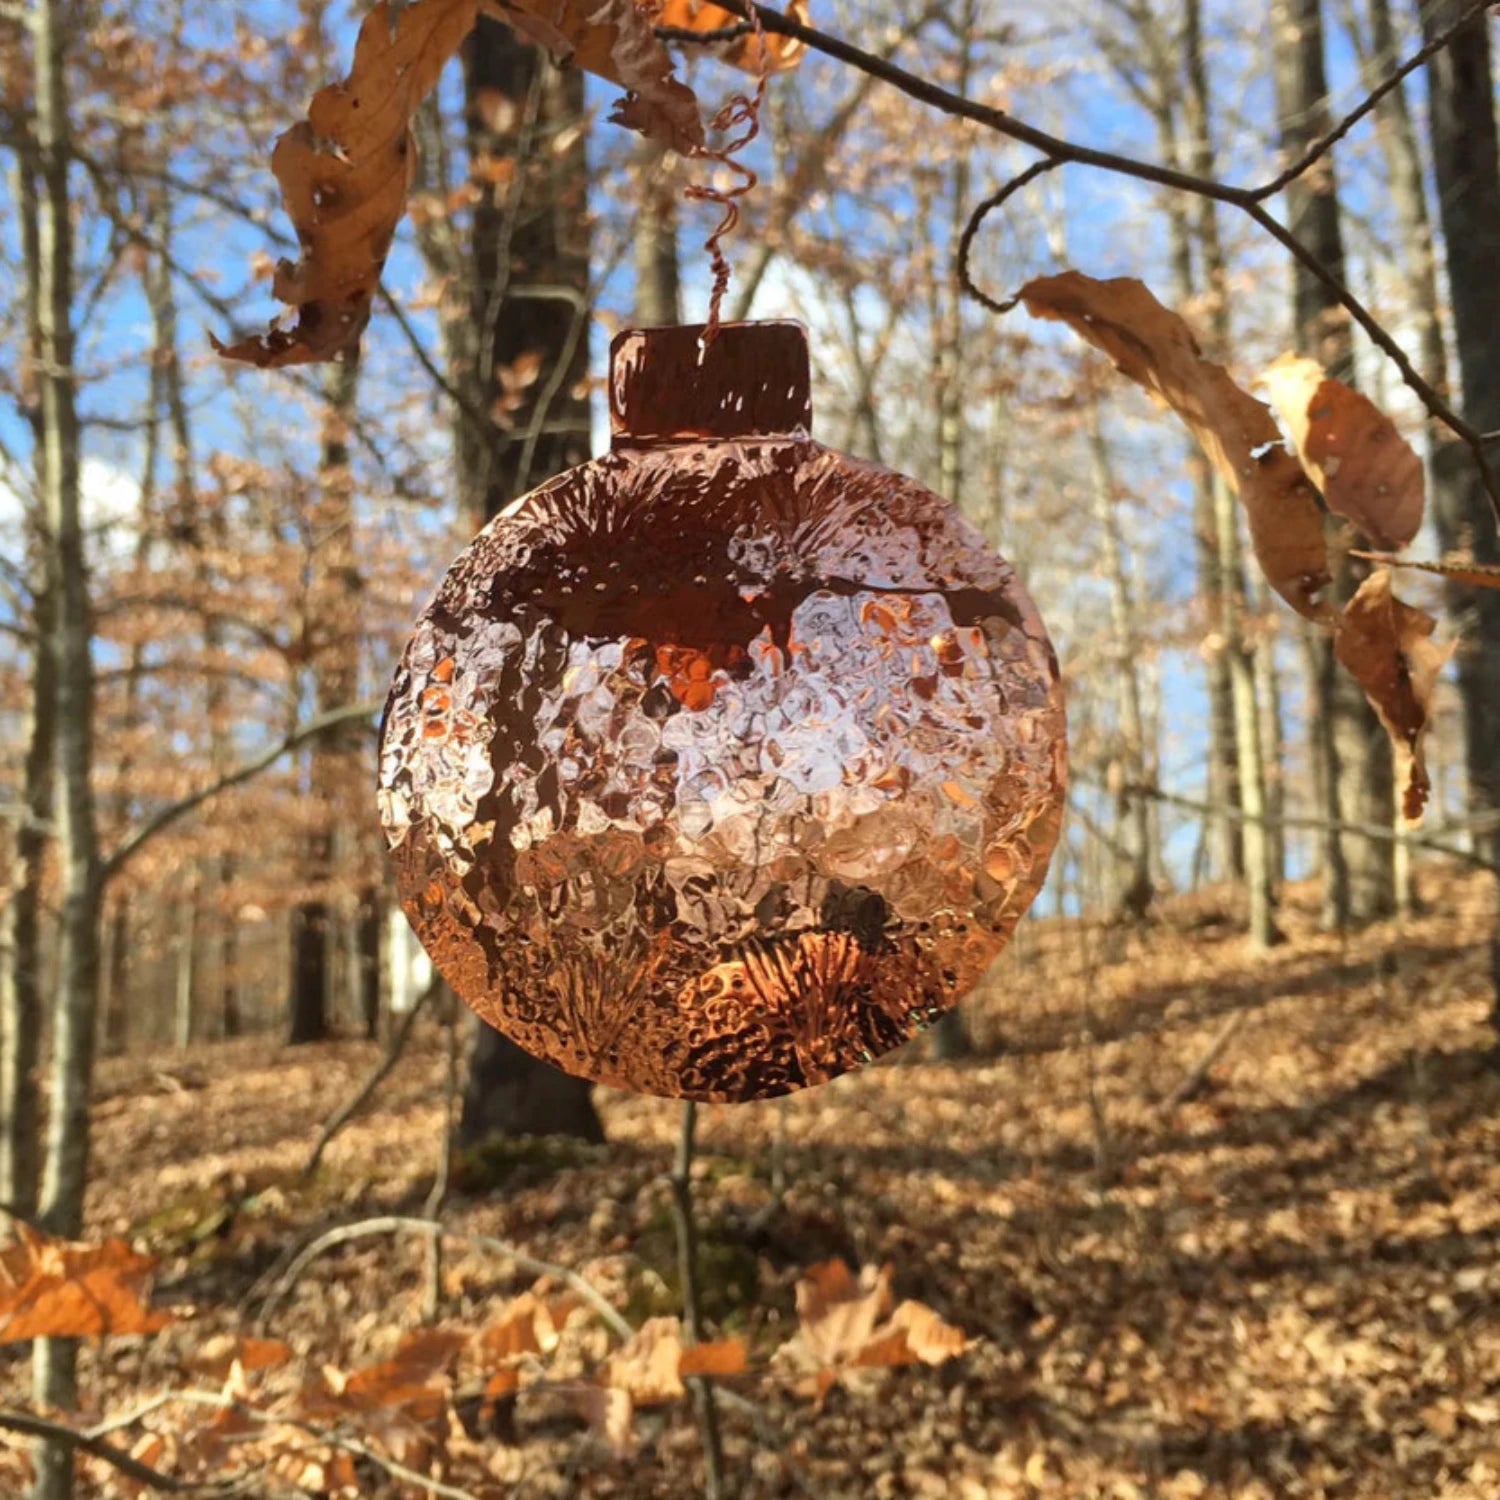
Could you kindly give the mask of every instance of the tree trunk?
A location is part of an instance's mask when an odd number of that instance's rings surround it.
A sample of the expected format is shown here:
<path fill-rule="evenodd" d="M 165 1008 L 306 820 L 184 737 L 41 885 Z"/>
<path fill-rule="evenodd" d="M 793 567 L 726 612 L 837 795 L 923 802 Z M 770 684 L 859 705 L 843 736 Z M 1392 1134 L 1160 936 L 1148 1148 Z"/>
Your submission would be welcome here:
<path fill-rule="evenodd" d="M 1428 63 L 1429 119 L 1446 255 L 1463 416 L 1480 431 L 1500 431 L 1500 214 L 1500 167 L 1488 22 L 1481 14 Z M 1500 591 L 1450 586 L 1448 606 L 1464 631 L 1456 664 L 1464 707 L 1469 811 L 1474 817 L 1500 817 Z M 1500 531 L 1470 456 L 1454 442 L 1439 451 L 1435 519 L 1443 548 L 1468 548 L 1480 563 L 1500 565 Z M 1450 25 L 1460 10 L 1457 0 L 1434 0 L 1419 12 L 1429 39 Z M 1500 827 L 1493 823 L 1474 834 L 1474 849 L 1493 864 L 1500 863 Z M 1496 1019 L 1500 1022 L 1500 931 L 1498 927 L 1492 945 L 1492 972 L 1496 995 Z M 1500 459 L 1500 448 L 1490 445 L 1491 463 Z"/>
<path fill-rule="evenodd" d="M 1277 939 L 1274 917 L 1276 894 L 1266 815 L 1266 773 L 1253 649 L 1245 636 L 1247 597 L 1239 508 L 1223 479 L 1215 474 L 1209 482 L 1218 586 L 1214 615 L 1229 678 L 1236 771 L 1236 802 L 1241 815 L 1241 868 L 1248 895 L 1250 940 L 1255 947 L 1265 949 Z M 1190 168 L 1207 178 L 1218 175 L 1210 125 L 1208 73 L 1203 55 L 1200 0 L 1184 0 L 1183 29 Z M 1216 204 L 1206 198 L 1197 202 L 1197 223 L 1212 330 L 1212 354 L 1222 358 L 1230 341 L 1228 270 L 1220 236 Z"/>
<path fill-rule="evenodd" d="M 486 182 L 474 211 L 473 244 L 451 269 L 467 284 L 467 310 L 444 324 L 450 376 L 467 399 L 456 430 L 457 465 L 464 499 L 477 525 L 543 480 L 590 456 L 590 421 L 585 385 L 588 359 L 589 285 L 588 174 L 583 75 L 574 69 L 559 72 L 544 55 L 498 21 L 482 17 L 465 45 L 466 128 L 471 159 L 513 160 L 517 167 L 509 183 Z M 489 1027 L 480 1025 L 471 1057 L 457 1140 L 467 1147 L 490 1135 L 572 1135 L 595 1141 L 604 1136 L 588 1084 L 541 1063 Z M 539 357 L 530 379 L 512 378 Z"/>
<path fill-rule="evenodd" d="M 962 511 L 965 507 L 965 425 L 962 302 L 957 285 L 942 285 L 935 274 L 932 278 L 934 308 L 932 326 L 937 338 L 934 365 L 935 417 L 937 437 L 937 491 Z M 949 203 L 948 243 L 956 246 L 968 208 L 971 140 L 962 126 L 960 132 L 947 184 Z M 952 1062 L 971 1055 L 973 1048 L 962 1006 L 957 1004 L 942 1015 L 932 1029 L 930 1052 L 935 1061 Z M 953 18 L 959 51 L 957 85 L 959 94 L 968 94 L 976 18 L 976 0 L 964 0 L 959 14 Z"/>
<path fill-rule="evenodd" d="M 354 520 L 348 430 L 357 396 L 359 373 L 358 360 L 350 357 L 330 368 L 325 385 L 324 427 L 317 499 L 310 535 L 312 581 L 308 589 L 306 634 L 322 642 L 313 664 L 317 710 L 322 713 L 352 702 L 357 692 L 357 583 L 353 547 Z M 288 1016 L 288 1042 L 294 1046 L 323 1040 L 329 1035 L 334 911 L 330 893 L 346 810 L 353 727 L 321 735 L 311 750 L 310 787 L 320 821 L 308 837 L 304 879 L 315 891 L 294 913 Z"/>
<path fill-rule="evenodd" d="M 28 1217 L 35 1209 L 39 1181 L 40 1119 L 37 1075 L 43 1003 L 42 890 L 51 806 L 56 742 L 56 676 L 50 657 L 53 629 L 44 536 L 33 538 L 35 562 L 31 568 L 34 640 L 30 669 L 27 746 L 22 775 L 22 820 L 18 823 L 5 908 L 0 913 L 0 1115 L 0 1198 Z M 37 198 L 39 165 L 23 134 L 17 151 L 16 182 L 25 281 L 28 355 L 34 367 L 42 366 L 40 205 Z M 40 406 L 27 412 L 37 453 L 42 454 L 44 437 Z"/>
<path fill-rule="evenodd" d="M 47 1231 L 72 1238 L 81 1233 L 89 1160 L 89 1116 L 99 979 L 101 880 L 92 786 L 93 724 L 92 620 L 80 508 L 80 446 L 73 330 L 73 257 L 69 191 L 70 144 L 65 49 L 71 28 L 61 0 L 38 0 L 32 11 L 36 81 L 35 139 L 40 170 L 38 204 L 40 370 L 47 587 L 53 606 L 49 655 L 57 692 L 57 823 L 61 870 L 54 1002 L 52 1082 L 38 1215 Z M 66 1412 L 76 1405 L 76 1342 L 42 1338 L 34 1349 L 34 1395 L 39 1404 Z M 59 1444 L 41 1444 L 37 1454 L 34 1500 L 66 1500 L 72 1493 L 73 1451 Z"/>
<path fill-rule="evenodd" d="M 1310 645 L 1310 726 L 1315 756 L 1323 761 L 1322 778 L 1330 820 L 1390 826 L 1393 818 L 1394 772 L 1390 744 L 1356 682 L 1334 664 L 1332 640 L 1321 633 Z M 1329 128 L 1321 0 L 1271 0 L 1273 70 L 1282 150 L 1288 158 L 1298 156 Z M 1390 914 L 1395 904 L 1394 866 L 1391 842 L 1329 832 L 1325 846 L 1325 922 L 1338 928 Z M 1317 277 L 1299 264 L 1293 268 L 1293 326 L 1297 348 L 1317 359 L 1332 376 L 1353 384 L 1353 346 L 1348 316 Z M 1288 226 L 1337 278 L 1345 279 L 1345 264 L 1336 180 L 1331 155 L 1327 155 L 1287 189 Z M 1351 597 L 1370 565 L 1347 560 L 1337 569 L 1331 595 L 1339 605 Z M 1337 878 L 1340 866 L 1347 870 L 1347 885 Z"/>
<path fill-rule="evenodd" d="M 1144 918 L 1153 900 L 1150 800 L 1141 789 L 1147 778 L 1147 756 L 1139 668 L 1140 648 L 1135 606 L 1120 530 L 1113 472 L 1095 401 L 1090 403 L 1087 415 L 1095 506 L 1094 517 L 1103 549 L 1105 581 L 1109 584 L 1121 747 L 1126 786 L 1118 798 L 1117 817 L 1125 855 L 1117 878 L 1114 902 L 1120 914 L 1137 921 Z"/>

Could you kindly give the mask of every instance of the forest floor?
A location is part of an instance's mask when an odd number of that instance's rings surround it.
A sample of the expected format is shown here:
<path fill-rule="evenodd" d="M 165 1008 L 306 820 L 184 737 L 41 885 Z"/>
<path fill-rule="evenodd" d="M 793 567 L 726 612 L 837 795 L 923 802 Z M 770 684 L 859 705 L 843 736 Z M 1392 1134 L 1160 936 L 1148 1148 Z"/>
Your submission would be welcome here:
<path fill-rule="evenodd" d="M 1419 871 L 1421 914 L 1343 940 L 1317 932 L 1310 892 L 1294 889 L 1281 917 L 1290 941 L 1259 959 L 1213 895 L 1168 904 L 1155 925 L 1135 931 L 1080 922 L 1031 922 L 972 1011 L 983 1056 L 954 1066 L 900 1060 L 789 1099 L 784 1112 L 784 1194 L 772 1200 L 776 1103 L 701 1109 L 694 1185 L 708 1332 L 746 1341 L 751 1372 L 725 1381 L 726 1495 L 841 1497 L 1473 1497 L 1500 1496 L 1500 1070 L 1487 1017 L 1492 882 L 1427 865 Z M 265 1398 L 386 1358 L 422 1321 L 426 1237 L 376 1234 L 320 1255 L 269 1309 L 264 1295 L 294 1249 L 321 1231 L 376 1215 L 421 1214 L 436 1168 L 446 1097 L 443 1033 L 421 1028 L 369 1111 L 338 1136 L 310 1184 L 297 1175 L 319 1124 L 368 1072 L 380 1049 L 351 1041 L 293 1050 L 254 1040 L 105 1064 L 97 1106 L 90 1235 L 125 1234 L 161 1258 L 154 1297 L 181 1319 L 153 1337 L 111 1339 L 84 1352 L 83 1391 L 95 1421 L 176 1384 L 214 1385 L 212 1351 L 253 1330 L 287 1342 L 297 1358 L 280 1369 L 231 1377 Z M 680 1107 L 600 1090 L 608 1147 L 525 1145 L 481 1163 L 491 1185 L 451 1194 L 442 1216 L 455 1230 L 499 1238 L 589 1279 L 633 1322 L 679 1310 L 668 1183 Z M 526 1391 L 467 1407 L 440 1471 L 451 1486 L 476 1496 L 690 1497 L 702 1493 L 702 1451 L 689 1400 L 638 1411 L 627 1457 Z M 833 1258 L 893 1269 L 896 1296 L 923 1301 L 973 1339 L 966 1352 L 939 1367 L 850 1370 L 818 1405 L 777 1350 L 798 1326 L 793 1287 L 810 1265 Z M 490 1249 L 454 1239 L 442 1264 L 440 1326 L 479 1329 L 536 1280 Z M 612 1336 L 586 1309 L 569 1319 L 536 1388 L 560 1387 L 604 1358 Z M 1191 1100 L 1172 1096 L 1228 1024 L 1237 1027 Z M 22 1399 L 22 1357 L 0 1348 L 0 1393 Z M 358 1494 L 418 1495 L 364 1466 Z M 142 1451 L 170 1468 L 172 1443 L 144 1437 Z M 92 1462 L 89 1495 L 116 1492 Z"/>

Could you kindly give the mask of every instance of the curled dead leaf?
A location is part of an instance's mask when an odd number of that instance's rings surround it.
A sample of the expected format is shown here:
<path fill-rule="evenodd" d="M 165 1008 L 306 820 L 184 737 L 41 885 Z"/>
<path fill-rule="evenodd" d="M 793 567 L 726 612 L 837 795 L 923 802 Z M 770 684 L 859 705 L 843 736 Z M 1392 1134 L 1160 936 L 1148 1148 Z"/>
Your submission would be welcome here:
<path fill-rule="evenodd" d="M 1270 409 L 1238 386 L 1222 366 L 1204 359 L 1186 322 L 1165 307 L 1136 279 L 1098 280 L 1070 271 L 1028 283 L 1019 294 L 1032 316 L 1060 320 L 1113 360 L 1120 371 L 1178 414 L 1193 433 L 1213 467 L 1237 493 L 1244 508 L 1256 557 L 1270 585 L 1305 617 L 1327 623 L 1331 615 L 1318 596 L 1330 579 L 1321 510 L 1315 493 L 1296 457 L 1287 451 Z"/>
<path fill-rule="evenodd" d="M 748 1352 L 742 1340 L 732 1339 L 683 1347 L 680 1321 L 674 1317 L 657 1317 L 645 1321 L 635 1335 L 609 1358 L 604 1369 L 605 1385 L 629 1393 L 635 1406 L 649 1406 L 673 1400 L 685 1395 L 684 1379 L 689 1377 L 728 1376 L 743 1374 L 748 1362 Z"/>
<path fill-rule="evenodd" d="M 358 34 L 352 68 L 345 81 L 323 87 L 314 95 L 307 116 L 278 138 L 271 162 L 303 253 L 298 262 L 280 262 L 272 286 L 278 299 L 298 309 L 296 326 L 213 346 L 223 357 L 267 368 L 326 361 L 354 349 L 369 319 L 374 295 L 416 171 L 417 151 L 410 121 L 475 21 L 479 0 L 419 0 L 399 8 L 383 0 L 367 14 Z"/>
<path fill-rule="evenodd" d="M 1421 459 L 1392 423 L 1367 397 L 1326 374 L 1316 360 L 1287 353 L 1271 363 L 1255 383 L 1264 389 L 1294 442 L 1304 470 L 1321 491 L 1330 509 L 1351 521 L 1379 547 L 1397 549 L 1408 544 L 1420 528 L 1425 506 L 1425 478 Z"/>
<path fill-rule="evenodd" d="M 81 1244 L 53 1238 L 19 1223 L 17 1241 L 0 1253 L 0 1344 L 44 1337 L 90 1337 L 154 1333 L 174 1321 L 170 1313 L 149 1308 L 143 1295 L 156 1261 L 135 1251 L 124 1239 L 111 1238 L 98 1245 Z"/>
<path fill-rule="evenodd" d="M 1453 648 L 1431 640 L 1436 623 L 1430 615 L 1393 597 L 1389 572 L 1381 571 L 1366 579 L 1344 610 L 1335 637 L 1335 652 L 1340 663 L 1357 679 L 1392 740 L 1395 749 L 1403 815 L 1410 822 L 1419 821 L 1431 788 L 1420 744 L 1427 727 L 1434 685 Z"/>
<path fill-rule="evenodd" d="M 764 49 L 753 32 L 713 46 L 715 51 L 726 63 L 758 75 L 764 66 L 773 72 L 789 70 L 797 66 L 806 50 L 805 44 L 798 39 L 766 33 Z M 718 32 L 726 29 L 741 30 L 737 25 L 740 18 L 707 0 L 666 0 L 659 17 L 659 25 L 702 33 Z M 811 12 L 806 0 L 793 0 L 782 9 L 789 18 L 805 25 L 810 24 Z"/>
<path fill-rule="evenodd" d="M 627 89 L 627 96 L 616 105 L 611 119 L 688 155 L 706 142 L 703 122 L 695 94 L 674 75 L 672 58 L 655 33 L 649 7 L 627 0 L 487 0 L 486 12 L 501 16 L 533 39 L 543 41 L 556 56 Z"/>

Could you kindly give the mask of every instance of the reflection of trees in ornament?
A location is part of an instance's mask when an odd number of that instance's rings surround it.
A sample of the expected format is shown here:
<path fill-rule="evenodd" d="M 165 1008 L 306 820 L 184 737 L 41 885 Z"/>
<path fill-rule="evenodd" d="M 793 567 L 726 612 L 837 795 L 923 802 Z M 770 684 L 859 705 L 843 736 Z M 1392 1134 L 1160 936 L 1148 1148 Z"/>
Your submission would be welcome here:
<path fill-rule="evenodd" d="M 897 1045 L 972 989 L 1040 887 L 1059 826 L 1065 749 L 1056 663 L 1039 618 L 1010 568 L 948 504 L 908 479 L 835 453 L 808 439 L 806 341 L 792 325 L 730 326 L 700 355 L 693 328 L 625 336 L 615 348 L 615 451 L 532 492 L 485 529 L 453 567 L 413 636 L 392 691 L 382 751 L 382 809 L 406 909 L 446 976 L 477 1011 L 523 1045 L 571 1072 L 648 1091 L 709 1099 L 755 1098 L 826 1080 Z"/>

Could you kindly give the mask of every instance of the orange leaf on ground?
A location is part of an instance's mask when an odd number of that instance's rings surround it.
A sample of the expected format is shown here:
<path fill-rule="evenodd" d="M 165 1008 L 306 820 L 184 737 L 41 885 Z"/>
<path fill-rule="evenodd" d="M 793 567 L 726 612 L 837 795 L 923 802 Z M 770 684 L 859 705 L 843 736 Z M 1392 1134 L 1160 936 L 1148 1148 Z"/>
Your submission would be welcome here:
<path fill-rule="evenodd" d="M 244 1374 L 278 1368 L 291 1361 L 292 1351 L 289 1345 L 280 1340 L 220 1335 L 207 1340 L 185 1363 L 196 1373 L 211 1379 L 223 1380 L 237 1363 Z"/>
<path fill-rule="evenodd" d="M 1441 576 L 1453 582 L 1467 587 L 1500 589 L 1500 565 L 1479 563 L 1460 555 L 1439 561 L 1405 559 L 1385 552 L 1354 551 L 1352 555 L 1389 566 L 1420 570 Z"/>
<path fill-rule="evenodd" d="M 924 1304 L 909 1299 L 891 1311 L 891 1267 L 865 1267 L 857 1279 L 842 1260 L 814 1265 L 797 1284 L 796 1301 L 801 1325 L 799 1335 L 784 1347 L 810 1357 L 816 1368 L 809 1388 L 820 1405 L 842 1370 L 888 1368 L 922 1363 L 936 1365 L 962 1353 L 968 1347 L 968 1337 Z"/>
<path fill-rule="evenodd" d="M 1421 459 L 1392 423 L 1367 397 L 1326 374 L 1316 360 L 1287 353 L 1272 363 L 1255 382 L 1264 389 L 1293 439 L 1305 471 L 1322 492 L 1330 509 L 1351 521 L 1380 547 L 1398 549 L 1409 543 L 1420 528 L 1425 506 L 1425 478 Z"/>
<path fill-rule="evenodd" d="M 1137 280 L 1126 278 L 1101 281 L 1070 271 L 1029 282 L 1019 293 L 1032 316 L 1060 320 L 1114 361 L 1119 370 L 1177 413 L 1190 428 L 1213 467 L 1236 492 L 1245 510 L 1256 556 L 1270 585 L 1304 616 L 1327 622 L 1330 611 L 1317 597 L 1330 580 L 1321 510 L 1315 493 L 1296 457 L 1287 451 L 1270 409 L 1240 388 L 1221 366 L 1204 359 L 1186 322 L 1165 307 Z"/>
<path fill-rule="evenodd" d="M 276 296 L 299 311 L 292 330 L 276 328 L 227 346 L 213 340 L 220 355 L 267 368 L 330 360 L 355 348 L 369 319 L 374 295 L 416 171 L 417 151 L 410 121 L 475 22 L 479 0 L 418 0 L 399 9 L 383 0 L 367 14 L 358 34 L 352 71 L 343 82 L 329 85 L 315 93 L 306 118 L 278 137 L 271 163 L 303 252 L 298 262 L 280 262 L 272 285 Z"/>
<path fill-rule="evenodd" d="M 1390 736 L 1395 749 L 1404 818 L 1411 822 L 1419 820 L 1431 788 L 1420 744 L 1427 725 L 1434 685 L 1453 648 L 1431 640 L 1436 623 L 1431 616 L 1393 597 L 1389 572 L 1376 572 L 1366 579 L 1345 609 L 1335 636 L 1335 652 L 1341 664 L 1357 679 Z"/>
<path fill-rule="evenodd" d="M 95 1246 L 54 1239 L 23 1224 L 18 1226 L 18 1241 L 0 1253 L 0 1344 L 42 1337 L 84 1337 L 153 1333 L 174 1321 L 171 1314 L 148 1307 L 142 1295 L 156 1261 L 134 1251 L 126 1241 L 115 1237 Z"/>
<path fill-rule="evenodd" d="M 682 1378 L 703 1377 L 726 1378 L 744 1374 L 748 1366 L 748 1349 L 742 1339 L 728 1339 L 695 1344 L 682 1349 L 677 1372 Z"/>
<path fill-rule="evenodd" d="M 713 49 L 724 61 L 758 76 L 769 53 L 769 71 L 784 71 L 797 66 L 806 50 L 805 44 L 794 38 L 766 33 L 764 49 L 752 31 L 725 43 L 714 44 Z M 738 29 L 739 17 L 706 0 L 667 0 L 661 10 L 658 24 L 702 33 L 715 32 L 729 28 Z M 788 17 L 803 24 L 810 24 L 810 8 L 805 0 L 793 0 L 782 8 Z"/>
<path fill-rule="evenodd" d="M 624 1389 L 589 1385 L 575 1388 L 569 1395 L 575 1411 L 588 1422 L 591 1432 L 603 1440 L 616 1457 L 629 1457 L 635 1450 L 634 1409 L 632 1398 Z"/>
<path fill-rule="evenodd" d="M 654 1405 L 681 1397 L 685 1392 L 683 1380 L 690 1377 L 731 1376 L 743 1373 L 749 1360 L 745 1342 L 737 1339 L 683 1346 L 680 1321 L 673 1316 L 648 1319 L 631 1339 L 610 1357 L 605 1366 L 604 1381 L 611 1388 L 627 1391 L 636 1406 Z"/>

